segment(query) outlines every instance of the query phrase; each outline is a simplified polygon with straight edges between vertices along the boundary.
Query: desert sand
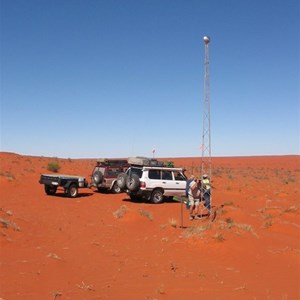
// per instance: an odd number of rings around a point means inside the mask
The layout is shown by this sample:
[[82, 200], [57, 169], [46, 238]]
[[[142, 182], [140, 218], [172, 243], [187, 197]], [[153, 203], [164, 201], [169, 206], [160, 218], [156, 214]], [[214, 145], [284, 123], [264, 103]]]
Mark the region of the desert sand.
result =
[[[83, 175], [89, 179], [96, 159], [67, 159], [27, 156], [1, 152], [0, 157], [0, 219], [0, 237], [1, 241], [0, 256], [0, 298], [4, 300], [65, 299], [131, 299], [135, 300], [200, 299], [268, 299], [289, 300], [300, 299], [300, 156], [231, 157], [213, 158], [213, 190], [212, 203], [217, 215], [213, 222], [206, 218], [190, 221], [187, 209], [178, 202], [170, 201], [157, 205], [144, 202], [132, 202], [125, 193], [118, 194], [102, 193], [86, 188], [80, 190], [80, 197], [73, 199], [65, 197], [62, 191], [53, 196], [47, 196], [38, 181], [41, 173], [48, 173], [47, 164], [55, 159], [61, 167], [59, 173]], [[185, 167], [188, 173], [199, 174], [200, 158], [167, 158], [178, 166]]]

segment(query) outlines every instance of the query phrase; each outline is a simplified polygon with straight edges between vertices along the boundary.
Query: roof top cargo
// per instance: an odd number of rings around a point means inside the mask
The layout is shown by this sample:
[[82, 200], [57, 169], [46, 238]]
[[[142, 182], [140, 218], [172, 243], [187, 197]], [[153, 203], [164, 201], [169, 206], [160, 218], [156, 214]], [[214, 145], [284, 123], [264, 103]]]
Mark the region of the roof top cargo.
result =
[[163, 167], [164, 166], [164, 162], [162, 161], [158, 161], [157, 159], [144, 157], [138, 156], [136, 157], [129, 157], [128, 159], [128, 163], [132, 165], [145, 166], [159, 167]]
[[97, 165], [110, 166], [119, 166], [128, 165], [127, 159], [113, 159], [101, 158], [97, 160]]

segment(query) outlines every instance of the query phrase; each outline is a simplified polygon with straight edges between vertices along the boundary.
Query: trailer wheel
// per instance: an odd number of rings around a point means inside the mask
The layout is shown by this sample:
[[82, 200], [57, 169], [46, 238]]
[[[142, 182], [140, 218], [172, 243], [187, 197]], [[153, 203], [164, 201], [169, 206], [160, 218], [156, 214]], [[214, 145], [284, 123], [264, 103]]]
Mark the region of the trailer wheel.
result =
[[67, 193], [68, 197], [74, 198], [78, 196], [78, 188], [76, 184], [71, 184], [67, 190]]
[[48, 185], [44, 185], [44, 189], [46, 194], [49, 195], [54, 195], [56, 193], [57, 189], [57, 188], [56, 186]]

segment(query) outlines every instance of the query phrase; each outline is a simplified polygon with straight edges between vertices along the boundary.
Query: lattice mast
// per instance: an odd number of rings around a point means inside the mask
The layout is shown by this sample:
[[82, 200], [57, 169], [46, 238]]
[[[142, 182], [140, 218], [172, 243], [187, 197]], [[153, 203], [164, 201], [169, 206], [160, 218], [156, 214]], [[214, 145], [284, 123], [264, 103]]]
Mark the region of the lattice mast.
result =
[[[211, 183], [212, 177], [211, 151], [211, 131], [210, 108], [210, 87], [209, 64], [209, 45], [210, 39], [208, 36], [204, 36], [203, 39], [205, 47], [204, 73], [204, 90], [203, 113], [203, 124], [202, 143], [201, 148], [202, 152], [201, 161], [201, 179], [204, 174], [208, 175]], [[212, 194], [211, 196], [211, 205], [212, 203]]]

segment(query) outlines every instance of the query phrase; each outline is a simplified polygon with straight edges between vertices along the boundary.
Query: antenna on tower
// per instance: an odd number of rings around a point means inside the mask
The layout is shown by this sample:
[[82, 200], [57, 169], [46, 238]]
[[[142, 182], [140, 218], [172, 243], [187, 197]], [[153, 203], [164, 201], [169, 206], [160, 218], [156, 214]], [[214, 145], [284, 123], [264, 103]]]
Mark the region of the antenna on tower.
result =
[[[204, 187], [203, 180], [203, 175], [207, 175], [211, 184], [212, 177], [211, 154], [211, 132], [210, 109], [210, 88], [209, 65], [209, 50], [210, 36], [204, 36], [203, 38], [205, 49], [204, 72], [204, 90], [203, 113], [203, 124], [202, 143], [201, 148], [202, 152], [201, 161], [201, 190], [203, 191]], [[210, 203], [212, 206], [212, 200], [211, 187], [210, 190]]]

